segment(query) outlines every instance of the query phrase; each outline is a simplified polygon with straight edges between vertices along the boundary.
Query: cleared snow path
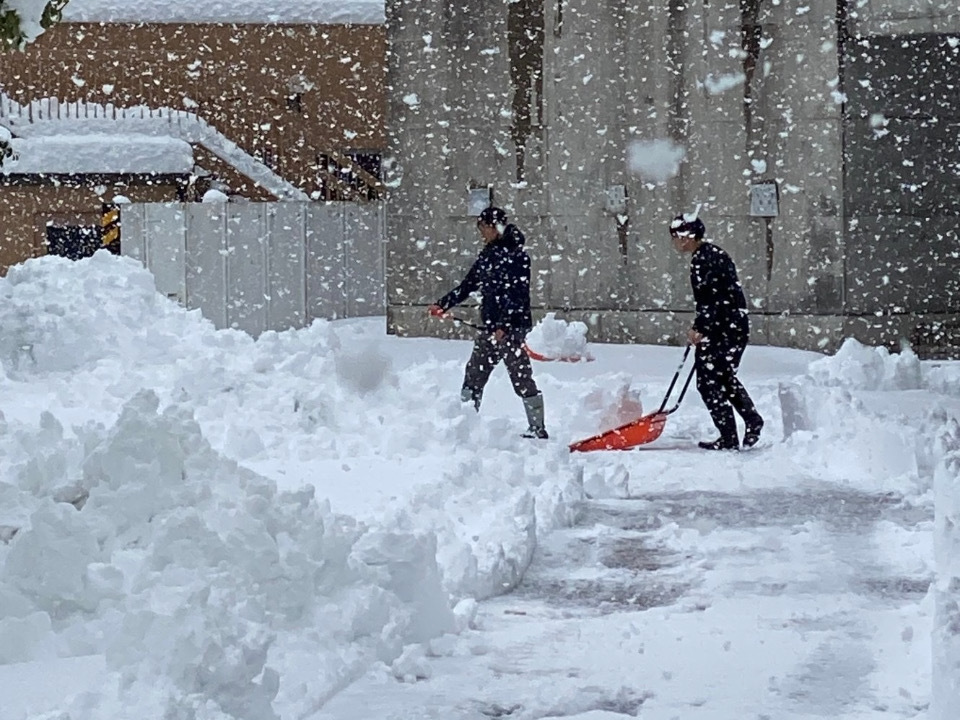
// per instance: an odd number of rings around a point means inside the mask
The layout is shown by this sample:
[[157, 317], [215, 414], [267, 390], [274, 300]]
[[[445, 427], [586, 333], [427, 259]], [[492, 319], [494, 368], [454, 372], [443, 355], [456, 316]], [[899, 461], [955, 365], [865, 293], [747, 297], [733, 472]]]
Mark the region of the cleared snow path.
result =
[[[913, 717], [924, 709], [925, 695], [915, 701], [907, 676], [893, 688], [884, 678], [897, 672], [885, 666], [913, 635], [898, 621], [899, 612], [922, 603], [931, 578], [901, 572], [887, 565], [882, 538], [898, 528], [910, 529], [930, 518], [929, 508], [912, 506], [893, 493], [869, 493], [801, 477], [789, 488], [758, 488], [734, 492], [673, 490], [584, 503], [577, 526], [553, 532], [539, 550], [521, 585], [512, 594], [481, 604], [472, 631], [437, 639], [421, 652], [410, 651], [406, 666], [377, 670], [333, 699], [313, 720], [352, 718], [358, 705], [382, 720], [464, 720], [549, 718], [689, 720]], [[897, 650], [886, 658], [873, 651], [886, 633]], [[698, 454], [666, 450], [679, 464]]]

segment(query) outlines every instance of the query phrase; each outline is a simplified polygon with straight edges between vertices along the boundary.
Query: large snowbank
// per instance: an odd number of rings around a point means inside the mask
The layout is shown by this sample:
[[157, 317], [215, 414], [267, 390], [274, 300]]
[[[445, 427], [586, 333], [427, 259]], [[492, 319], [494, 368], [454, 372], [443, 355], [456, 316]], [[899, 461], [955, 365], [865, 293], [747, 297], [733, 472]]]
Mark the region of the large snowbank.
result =
[[[581, 484], [558, 448], [521, 456], [500, 432], [446, 397], [417, 418], [408, 409], [425, 401], [422, 378], [400, 377], [387, 355], [373, 343], [353, 343], [324, 321], [301, 333], [267, 334], [258, 343], [236, 331], [218, 332], [195, 312], [186, 312], [156, 293], [151, 276], [134, 262], [102, 252], [79, 264], [51, 257], [17, 266], [0, 283], [0, 354], [5, 394], [47, 388], [6, 419], [0, 448], [5, 468], [0, 485], [0, 663], [89, 656], [103, 667], [100, 691], [78, 697], [70, 706], [71, 718], [136, 717], [261, 718], [302, 716], [375, 661], [396, 662], [399, 676], [412, 672], [404, 647], [469, 624], [473, 599], [500, 593], [517, 583], [541, 533], [570, 520]], [[332, 509], [329, 498], [348, 493], [319, 475], [285, 489], [212, 447], [209, 436], [242, 457], [269, 457], [295, 434], [303, 457], [328, 458], [340, 469], [366, 453], [391, 465], [422, 454], [430, 471], [437, 456], [452, 459], [445, 472], [408, 480], [403, 497], [385, 499], [379, 514], [355, 518]], [[241, 418], [259, 417], [254, 428]], [[86, 421], [63, 425], [72, 416]]]

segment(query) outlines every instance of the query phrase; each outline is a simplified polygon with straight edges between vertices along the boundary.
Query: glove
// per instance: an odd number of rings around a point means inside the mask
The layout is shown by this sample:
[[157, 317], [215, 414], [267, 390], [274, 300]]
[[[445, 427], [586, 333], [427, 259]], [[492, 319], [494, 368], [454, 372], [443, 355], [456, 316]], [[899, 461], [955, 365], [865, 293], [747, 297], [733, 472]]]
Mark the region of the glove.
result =
[[433, 304], [428, 307], [428, 312], [431, 316], [441, 318], [445, 315], [445, 310], [437, 304]]

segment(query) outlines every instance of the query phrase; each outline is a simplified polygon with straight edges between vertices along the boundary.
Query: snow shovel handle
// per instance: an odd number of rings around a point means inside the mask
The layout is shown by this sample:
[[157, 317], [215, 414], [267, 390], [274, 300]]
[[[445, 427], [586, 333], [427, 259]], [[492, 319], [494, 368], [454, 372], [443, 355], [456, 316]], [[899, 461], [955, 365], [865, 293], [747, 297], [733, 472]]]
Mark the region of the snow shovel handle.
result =
[[448, 318], [456, 322], [481, 331], [487, 331], [487, 328], [476, 324], [466, 320], [456, 315], [449, 313], [444, 313], [443, 317]]
[[681, 362], [679, 364], [657, 413], [670, 414], [677, 410], [689, 386], [694, 374], [696, 366], [692, 367], [683, 386], [680, 394], [674, 406], [668, 410], [665, 410], [669, 398], [677, 382], [690, 353], [692, 345], [688, 344], [683, 355]]
[[671, 414], [678, 409], [695, 373], [696, 367], [694, 364], [689, 373], [679, 396], [675, 404], [668, 410], [664, 411], [665, 416]]

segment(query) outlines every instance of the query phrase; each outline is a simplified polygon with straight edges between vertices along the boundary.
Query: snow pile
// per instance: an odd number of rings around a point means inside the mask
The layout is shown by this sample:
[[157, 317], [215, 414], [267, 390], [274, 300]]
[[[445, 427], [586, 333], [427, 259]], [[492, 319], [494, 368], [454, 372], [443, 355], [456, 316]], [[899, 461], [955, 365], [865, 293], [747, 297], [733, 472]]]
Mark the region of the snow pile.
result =
[[947, 720], [955, 715], [960, 696], [960, 677], [957, 672], [960, 667], [960, 608], [957, 601], [957, 592], [960, 587], [960, 488], [960, 433], [955, 422], [951, 433], [946, 433], [944, 445], [945, 455], [937, 467], [934, 478], [935, 506], [936, 510], [934, 540], [937, 573], [935, 583], [935, 616], [933, 632], [933, 689], [930, 717], [934, 720]]
[[808, 374], [819, 385], [844, 387], [848, 389], [890, 391], [922, 388], [922, 373], [919, 359], [911, 349], [904, 349], [901, 353], [892, 355], [886, 348], [865, 346], [852, 338], [847, 338], [835, 355], [811, 363]]
[[[279, 677], [292, 678], [304, 653], [321, 659], [333, 677], [318, 675], [310, 683], [322, 693], [343, 671], [338, 653], [356, 637], [354, 664], [397, 656], [404, 645], [454, 628], [454, 619], [436, 567], [434, 542], [430, 537], [366, 534], [347, 519], [334, 517], [309, 486], [289, 494], [212, 450], [186, 408], [172, 406], [160, 414], [156, 395], [145, 391], [128, 402], [113, 429], [84, 433], [83, 452], [62, 453], [62, 467], [19, 462], [13, 471], [19, 505], [33, 505], [28, 523], [2, 552], [0, 643], [7, 663], [47, 656], [103, 655], [121, 690], [84, 699], [76, 717], [115, 717], [121, 708], [130, 717], [172, 717], [184, 712], [225, 713], [224, 717], [273, 717], [271, 702], [293, 703], [305, 688], [280, 686]], [[68, 496], [60, 486], [62, 473], [77, 479]]]
[[516, 453], [523, 439], [505, 431], [502, 418], [478, 416], [442, 390], [435, 366], [398, 367], [381, 342], [350, 325], [319, 322], [299, 332], [265, 333], [257, 342], [237, 331], [222, 331], [156, 293], [151, 275], [134, 261], [103, 252], [78, 263], [47, 256], [16, 267], [0, 283], [0, 350], [5, 417], [0, 416], [0, 632], [0, 664], [88, 658], [80, 672], [95, 686], [68, 703], [22, 705], [23, 717], [40, 709], [70, 712], [70, 720], [99, 720], [106, 717], [237, 718], [304, 717], [376, 661], [384, 663], [401, 678], [416, 677], [418, 664], [410, 645], [469, 626], [474, 599], [502, 593], [518, 583], [543, 532], [570, 521], [583, 490], [562, 444]]
[[923, 388], [922, 363], [910, 349], [893, 355], [884, 348], [867, 347], [852, 339], [847, 339], [835, 355], [822, 358], [810, 363], [807, 375], [788, 383], [781, 383], [779, 391], [785, 438], [798, 447], [809, 447], [808, 464], [848, 480], [876, 487], [878, 483], [897, 493], [909, 487], [919, 494], [929, 490], [931, 465], [937, 462], [930, 440], [944, 424], [944, 420], [930, 414], [922, 425], [904, 426], [899, 416], [893, 416], [858, 394], [864, 391], [896, 392]]
[[[132, 260], [101, 253], [77, 264], [51, 257], [29, 261], [0, 281], [0, 391], [0, 683], [1, 720], [140, 718], [252, 720], [322, 717], [361, 675], [383, 677], [385, 691], [439, 673], [418, 691], [451, 699], [436, 658], [463, 642], [456, 663], [492, 649], [487, 670], [513, 666], [517, 635], [471, 637], [479, 600], [513, 589], [550, 530], [572, 523], [586, 491], [597, 498], [673, 494], [677, 502], [703, 491], [705, 512], [728, 494], [746, 493], [776, 517], [800, 494], [828, 485], [840, 504], [849, 489], [904, 503], [863, 540], [883, 553], [862, 560], [859, 527], [833, 563], [895, 580], [923, 581], [931, 574], [925, 522], [937, 471], [949, 514], [958, 431], [949, 396], [929, 413], [930, 394], [861, 392], [860, 386], [913, 387], [907, 359], [856, 346], [806, 367], [810, 355], [787, 349], [752, 347], [743, 368], [745, 380], [767, 422], [758, 452], [718, 456], [688, 450], [713, 427], [693, 391], [671, 419], [655, 452], [569, 454], [566, 441], [642, 415], [641, 395], [658, 402], [672, 375], [677, 348], [601, 347], [603, 363], [539, 367], [552, 439], [540, 444], [521, 439], [523, 411], [501, 367], [494, 373], [479, 414], [459, 402], [459, 386], [470, 342], [384, 336], [382, 320], [319, 322], [304, 330], [264, 334], [256, 341], [237, 331], [222, 331], [156, 293], [150, 275]], [[658, 541], [675, 551], [680, 575], [732, 557], [775, 587], [832, 554], [814, 503], [807, 532], [785, 536], [779, 523], [754, 532], [736, 524], [719, 533], [709, 512], [652, 517]], [[645, 643], [659, 630], [664, 649], [747, 615], [724, 596], [723, 584], [693, 586], [687, 601], [709, 597], [709, 610], [638, 616]], [[548, 678], [537, 688], [556, 711], [526, 709], [542, 716], [586, 711], [583, 686], [555, 701], [546, 686], [562, 676], [542, 672], [557, 655], [534, 645], [522, 676]], [[784, 618], [803, 616], [820, 595], [788, 596], [769, 595]], [[806, 670], [810, 646], [798, 638], [796, 661], [788, 657], [777, 677]], [[879, 632], [888, 654], [908, 640], [893, 620]], [[570, 682], [591, 687], [615, 670], [598, 659], [595, 676], [578, 675]], [[886, 688], [898, 669], [887, 661], [865, 686]], [[913, 640], [909, 683], [927, 671], [917, 659], [923, 642]], [[522, 617], [533, 637], [556, 618]], [[958, 383], [960, 364], [942, 364], [941, 382]], [[361, 699], [355, 711], [328, 717], [379, 717]], [[703, 652], [697, 640], [677, 660], [678, 669]], [[703, 685], [695, 679], [671, 684], [700, 697]], [[852, 614], [861, 619], [863, 596], [850, 590]], [[756, 623], [736, 629], [737, 642], [756, 635]], [[800, 559], [760, 568], [788, 550]], [[945, 634], [945, 663], [956, 655]], [[609, 639], [623, 640], [621, 619]], [[744, 687], [723, 682], [739, 698]], [[773, 637], [762, 627], [759, 644]]]
[[946, 362], [933, 362], [923, 367], [923, 384], [925, 389], [944, 395], [955, 397], [960, 397], [960, 364], [950, 361]]
[[570, 361], [593, 360], [592, 356], [587, 349], [587, 327], [585, 323], [578, 321], [567, 322], [556, 318], [556, 313], [550, 312], [530, 330], [526, 338], [526, 342], [529, 348], [548, 359], [558, 359]]
[[195, 312], [188, 313], [157, 293], [152, 275], [135, 260], [117, 257], [102, 250], [88, 260], [78, 263], [52, 256], [14, 266], [0, 282], [0, 325], [5, 329], [0, 335], [0, 361], [6, 369], [34, 373], [62, 372], [90, 366], [108, 359], [134, 359], [139, 363], [160, 363], [170, 361], [172, 349], [184, 346], [200, 334], [212, 334], [212, 325]]

